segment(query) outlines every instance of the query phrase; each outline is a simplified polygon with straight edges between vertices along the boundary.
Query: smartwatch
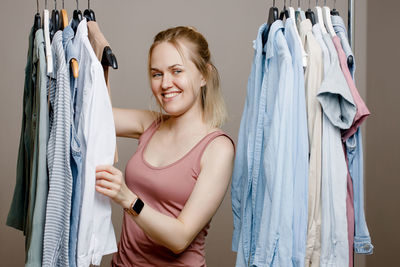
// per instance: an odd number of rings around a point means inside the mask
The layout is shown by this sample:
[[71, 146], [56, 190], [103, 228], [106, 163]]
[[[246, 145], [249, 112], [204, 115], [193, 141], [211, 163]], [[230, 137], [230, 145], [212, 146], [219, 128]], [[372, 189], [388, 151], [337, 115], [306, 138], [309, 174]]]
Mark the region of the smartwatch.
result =
[[130, 214], [134, 216], [138, 216], [143, 208], [144, 207], [144, 203], [138, 196], [132, 203], [129, 208], [124, 208], [125, 211]]

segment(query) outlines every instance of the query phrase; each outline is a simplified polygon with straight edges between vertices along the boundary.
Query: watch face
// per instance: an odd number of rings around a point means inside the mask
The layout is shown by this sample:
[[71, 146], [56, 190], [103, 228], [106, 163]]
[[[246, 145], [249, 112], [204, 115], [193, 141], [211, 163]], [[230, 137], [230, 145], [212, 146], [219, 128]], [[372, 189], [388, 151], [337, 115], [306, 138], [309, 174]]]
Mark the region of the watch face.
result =
[[143, 208], [144, 204], [142, 200], [139, 198], [137, 198], [137, 199], [134, 204], [133, 203], [132, 210], [138, 215], [140, 213]]

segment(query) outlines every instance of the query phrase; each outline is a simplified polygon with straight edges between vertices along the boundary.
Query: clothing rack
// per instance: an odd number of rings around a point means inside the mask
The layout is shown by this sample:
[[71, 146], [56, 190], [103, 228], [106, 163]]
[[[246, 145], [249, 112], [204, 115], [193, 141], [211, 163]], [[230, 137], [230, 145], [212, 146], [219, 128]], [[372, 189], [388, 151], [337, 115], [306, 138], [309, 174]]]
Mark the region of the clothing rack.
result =
[[348, 0], [348, 37], [350, 45], [352, 48], [354, 54], [354, 0]]

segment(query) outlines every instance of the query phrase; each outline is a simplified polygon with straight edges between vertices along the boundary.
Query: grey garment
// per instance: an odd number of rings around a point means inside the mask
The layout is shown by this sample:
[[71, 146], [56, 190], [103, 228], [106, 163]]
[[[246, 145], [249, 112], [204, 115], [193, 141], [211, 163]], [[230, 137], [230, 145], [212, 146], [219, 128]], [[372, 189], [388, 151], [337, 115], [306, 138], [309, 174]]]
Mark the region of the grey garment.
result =
[[31, 190], [29, 210], [32, 216], [31, 234], [26, 238], [30, 238], [25, 266], [36, 267], [42, 266], [43, 237], [45, 221], [45, 214], [47, 197], [48, 183], [46, 153], [49, 133], [48, 118], [47, 95], [47, 83], [48, 79], [46, 73], [46, 60], [44, 46], [44, 39], [43, 30], [39, 29], [36, 33], [35, 38], [35, 46], [33, 60], [36, 64], [36, 84], [39, 107], [38, 120], [37, 151], [36, 155], [37, 163], [36, 172], [32, 174]]
[[31, 157], [29, 140], [31, 135], [32, 107], [34, 87], [35, 82], [32, 76], [33, 72], [33, 48], [34, 32], [32, 27], [29, 36], [29, 41], [26, 66], [25, 71], [25, 78], [23, 96], [23, 106], [21, 130], [16, 172], [16, 183], [12, 200], [7, 218], [6, 224], [14, 228], [25, 232], [26, 227], [28, 203], [29, 191]]
[[325, 114], [329, 119], [333, 125], [341, 129], [349, 129], [353, 122], [356, 112], [356, 107], [348, 85], [339, 64], [339, 61], [336, 50], [329, 34], [324, 34], [323, 39], [330, 53], [330, 58], [331, 62], [320, 88], [317, 97]]
[[52, 99], [52, 108], [53, 116], [48, 145], [47, 155], [49, 175], [49, 187], [46, 210], [46, 218], [44, 235], [43, 254], [43, 266], [69, 266], [68, 253], [70, 218], [70, 213], [72, 189], [72, 178], [70, 162], [70, 142], [71, 120], [71, 100], [69, 71], [66, 64], [65, 55], [62, 42], [62, 31], [57, 31], [54, 36], [52, 43], [52, 49], [54, 64], [54, 69], [50, 89], [54, 94], [49, 94], [55, 99]]

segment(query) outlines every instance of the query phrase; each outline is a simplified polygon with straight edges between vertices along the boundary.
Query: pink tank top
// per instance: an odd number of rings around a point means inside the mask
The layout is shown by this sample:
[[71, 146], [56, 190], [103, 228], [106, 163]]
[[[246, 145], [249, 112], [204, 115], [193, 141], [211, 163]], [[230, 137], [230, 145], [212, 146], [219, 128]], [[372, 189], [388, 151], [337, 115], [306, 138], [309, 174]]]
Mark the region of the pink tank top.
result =
[[[210, 133], [201, 139], [187, 154], [177, 161], [166, 166], [160, 167], [155, 167], [146, 162], [143, 156], [144, 151], [149, 141], [157, 129], [159, 125], [156, 121], [140, 136], [137, 150], [127, 164], [125, 172], [126, 185], [143, 200], [145, 204], [150, 206], [162, 213], [172, 217], [178, 217], [193, 189], [200, 171], [200, 163], [201, 157], [207, 145], [215, 138], [222, 135], [226, 136], [234, 143], [232, 139], [220, 130]], [[184, 252], [179, 254], [175, 254], [167, 248], [156, 243], [144, 233], [144, 232], [125, 212], [124, 214], [121, 237], [118, 246], [118, 252], [113, 255], [112, 266], [176, 266], [195, 267], [206, 266], [205, 257], [205, 238], [209, 227], [209, 223], [201, 230], [197, 236]]]

